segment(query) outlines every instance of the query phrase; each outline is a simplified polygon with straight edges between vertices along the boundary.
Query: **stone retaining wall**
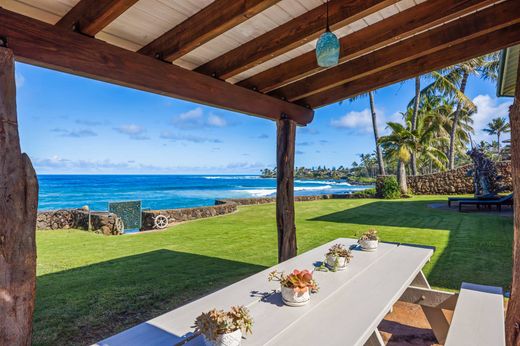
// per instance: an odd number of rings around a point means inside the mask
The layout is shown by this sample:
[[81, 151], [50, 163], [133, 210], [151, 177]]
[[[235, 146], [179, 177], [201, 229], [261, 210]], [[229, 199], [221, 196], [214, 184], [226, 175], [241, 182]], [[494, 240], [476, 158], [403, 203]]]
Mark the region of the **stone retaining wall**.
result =
[[[408, 186], [411, 190], [413, 194], [421, 195], [450, 194], [469, 194], [474, 193], [473, 177], [467, 176], [468, 170], [472, 169], [473, 165], [465, 165], [449, 171], [419, 176], [408, 176], [407, 179]], [[496, 162], [499, 175], [503, 176], [503, 183], [508, 190], [512, 190], [511, 161]], [[382, 177], [378, 177], [378, 182], [380, 181]], [[376, 182], [376, 186], [381, 185]]]
[[143, 211], [142, 215], [143, 225], [143, 230], [150, 230], [154, 228], [154, 218], [158, 215], [163, 215], [168, 217], [170, 225], [175, 223], [209, 217], [227, 214], [237, 211], [237, 204], [232, 202], [227, 202], [213, 206], [189, 208], [185, 208], [161, 210], [157, 210]]
[[82, 209], [62, 209], [64, 210], [44, 211], [38, 212], [37, 219], [37, 229], [41, 230], [60, 229], [78, 229], [89, 230], [93, 232], [100, 233], [107, 235], [118, 234], [115, 226], [116, 218], [116, 214], [105, 212], [90, 212], [90, 228], [89, 225], [89, 211]]
[[[63, 209], [65, 210], [47, 211], [38, 212], [37, 229], [67, 229], [71, 228], [89, 230], [107, 235], [118, 234], [116, 230], [115, 224], [117, 216], [115, 214], [106, 212], [90, 212], [90, 229], [89, 226], [89, 212], [82, 209]], [[158, 215], [163, 215], [169, 218], [169, 225], [181, 222], [223, 215], [235, 212], [239, 205], [254, 205], [272, 203], [276, 203], [276, 198], [272, 197], [268, 198], [258, 198], [226, 199], [216, 200], [214, 206], [160, 210], [146, 210], [142, 212], [142, 230], [150, 230], [154, 229], [154, 218]], [[372, 198], [375, 197], [373, 195], [359, 194], [327, 194], [329, 195], [299, 196], [294, 197], [296, 202], [311, 201], [327, 199]]]

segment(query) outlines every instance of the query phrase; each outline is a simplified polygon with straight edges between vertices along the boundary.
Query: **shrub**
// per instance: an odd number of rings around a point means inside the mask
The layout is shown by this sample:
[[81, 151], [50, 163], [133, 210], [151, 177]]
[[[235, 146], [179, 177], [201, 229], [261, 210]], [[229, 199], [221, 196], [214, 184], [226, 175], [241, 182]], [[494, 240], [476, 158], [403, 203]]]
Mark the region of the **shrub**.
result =
[[384, 198], [385, 199], [396, 199], [400, 198], [401, 194], [399, 185], [395, 176], [385, 176], [387, 177], [382, 177], [378, 185], [380, 197]]
[[353, 195], [371, 196], [375, 196], [376, 194], [376, 189], [374, 188], [368, 188], [370, 189], [366, 189], [354, 192]]

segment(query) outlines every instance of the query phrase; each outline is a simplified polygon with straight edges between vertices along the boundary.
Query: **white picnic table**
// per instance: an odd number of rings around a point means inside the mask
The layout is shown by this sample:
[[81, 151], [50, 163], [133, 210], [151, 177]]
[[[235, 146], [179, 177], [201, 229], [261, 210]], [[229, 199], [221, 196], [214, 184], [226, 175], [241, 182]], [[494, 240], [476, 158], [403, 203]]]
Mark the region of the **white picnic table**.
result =
[[[202, 336], [193, 337], [193, 321], [201, 313], [214, 308], [226, 310], [235, 305], [243, 305], [248, 308], [254, 321], [252, 333], [242, 340], [242, 345], [383, 345], [377, 327], [398, 300], [413, 302], [423, 300], [428, 305], [428, 299], [421, 290], [432, 292], [421, 270], [433, 254], [432, 248], [386, 243], [381, 243], [375, 253], [353, 249], [353, 258], [345, 271], [331, 272], [314, 271], [314, 276], [320, 288], [319, 293], [311, 295], [311, 302], [302, 307], [291, 307], [283, 305], [279, 292], [279, 283], [267, 281], [268, 274], [274, 270], [289, 272], [295, 269], [313, 270], [316, 262], [323, 261], [325, 253], [332, 244], [341, 243], [348, 247], [356, 245], [356, 239], [340, 238], [249, 277], [197, 300], [99, 342], [96, 346], [131, 346], [136, 345], [171, 346], [184, 341], [187, 346], [203, 345]], [[436, 309], [424, 312], [432, 317], [433, 325], [438, 319]], [[443, 322], [441, 317], [439, 334], [443, 339], [447, 331], [443, 330]], [[440, 293], [443, 301], [449, 301], [451, 294]], [[438, 296], [434, 305], [439, 303]]]

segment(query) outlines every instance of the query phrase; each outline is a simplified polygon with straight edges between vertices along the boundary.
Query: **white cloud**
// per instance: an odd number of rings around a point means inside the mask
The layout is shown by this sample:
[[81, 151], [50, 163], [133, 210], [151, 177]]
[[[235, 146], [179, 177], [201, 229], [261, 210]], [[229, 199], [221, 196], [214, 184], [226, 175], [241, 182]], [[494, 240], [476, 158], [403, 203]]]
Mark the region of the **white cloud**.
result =
[[220, 127], [225, 127], [227, 124], [226, 120], [221, 117], [211, 114], [208, 118], [207, 123], [209, 126]]
[[165, 131], [161, 133], [160, 138], [165, 139], [172, 141], [184, 141], [196, 143], [202, 143], [206, 142], [215, 143], [222, 143], [222, 141], [218, 139], [211, 138], [199, 136], [190, 135], [174, 133], [169, 131]]
[[77, 119], [75, 122], [78, 124], [82, 125], [91, 126], [99, 126], [103, 124], [103, 122], [99, 121], [84, 119]]
[[51, 132], [60, 133], [62, 137], [82, 138], [87, 137], [94, 137], [99, 135], [97, 133], [93, 131], [88, 129], [76, 130], [69, 130], [61, 128], [55, 128], [51, 130]]
[[18, 89], [22, 88], [25, 84], [26, 80], [24, 76], [20, 73], [19, 72], [15, 72], [15, 78], [16, 88]]
[[369, 109], [365, 109], [361, 111], [351, 111], [339, 118], [330, 120], [333, 127], [340, 128], [353, 129], [357, 130], [361, 132], [367, 132], [371, 131], [372, 127], [372, 123], [370, 111]]
[[114, 128], [115, 131], [120, 133], [123, 134], [128, 135], [129, 138], [135, 140], [146, 140], [150, 139], [146, 134], [147, 130], [143, 127], [139, 125], [133, 124], [125, 124]]
[[97, 160], [74, 160], [63, 158], [57, 155], [47, 158], [32, 158], [32, 161], [38, 174], [55, 173], [120, 173], [137, 173], [141, 174], [154, 173], [166, 174], [177, 173], [184, 173], [188, 174], [197, 173], [256, 173], [261, 169], [266, 167], [266, 165], [258, 162], [232, 162], [218, 166], [159, 166], [139, 163], [133, 160], [118, 162], [114, 162], [109, 159]]
[[131, 160], [126, 162], [113, 162], [109, 159], [90, 161], [92, 160], [73, 160], [62, 158], [57, 155], [55, 155], [49, 158], [36, 158], [32, 159], [34, 166], [38, 173], [55, 173], [59, 172], [66, 173], [75, 173], [79, 172], [90, 173], [114, 173], [137, 172], [170, 172], [171, 168], [149, 165], [141, 164]]
[[[373, 130], [371, 112], [369, 108], [366, 108], [360, 111], [351, 111], [339, 118], [333, 119], [331, 121], [331, 126], [340, 129], [345, 129], [354, 133], [363, 134], [371, 133]], [[376, 109], [377, 123], [380, 134], [383, 134], [388, 132], [386, 128], [387, 127], [386, 123], [391, 121], [394, 122], [401, 122], [402, 118], [401, 114], [397, 112], [389, 116], [387, 116], [381, 109]]]
[[190, 130], [208, 127], [224, 127], [230, 124], [222, 117], [214, 114], [205, 115], [203, 110], [200, 106], [196, 108], [191, 110], [180, 114], [176, 116], [172, 119], [172, 123], [175, 127], [186, 130]]
[[502, 102], [497, 98], [486, 94], [487, 95], [477, 95], [472, 101], [477, 107], [477, 112], [473, 116], [474, 123], [473, 125], [475, 132], [475, 137], [472, 139], [477, 142], [484, 140], [490, 141], [497, 138], [490, 136], [486, 133], [482, 131], [493, 118], [504, 117], [508, 120], [509, 108], [512, 103], [512, 100], [506, 100]]

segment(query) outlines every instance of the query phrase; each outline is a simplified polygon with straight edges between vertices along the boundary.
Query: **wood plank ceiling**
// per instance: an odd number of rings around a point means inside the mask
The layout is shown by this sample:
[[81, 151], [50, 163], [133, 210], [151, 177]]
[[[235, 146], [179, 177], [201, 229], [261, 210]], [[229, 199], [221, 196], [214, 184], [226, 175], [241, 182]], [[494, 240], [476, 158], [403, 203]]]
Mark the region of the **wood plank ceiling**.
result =
[[[238, 90], [240, 95], [247, 98], [256, 93], [265, 93], [265, 101], [276, 100], [309, 108], [316, 108], [476, 56], [491, 52], [520, 42], [520, 0], [330, 0], [330, 27], [341, 39], [340, 65], [327, 69], [317, 68], [314, 50], [316, 39], [323, 31], [325, 24], [325, 6], [323, 0], [101, 0], [0, 0], [0, 7], [71, 31], [75, 31], [132, 52], [136, 58], [142, 55], [192, 71], [186, 77], [203, 74], [229, 86], [229, 95]], [[237, 108], [231, 101], [225, 104], [215, 103], [216, 97], [199, 101], [257, 115], [247, 107]], [[185, 95], [169, 89], [165, 94], [191, 99], [193, 95]], [[132, 83], [126, 84], [157, 92], [162, 91]], [[82, 74], [78, 66], [67, 66], [69, 70]], [[305, 121], [296, 121], [303, 125], [313, 118], [307, 115]], [[282, 104], [269, 110], [288, 108]], [[104, 80], [113, 80], [119, 77], [113, 76]], [[227, 88], [217, 84], [219, 90]], [[253, 93], [241, 92], [243, 88]], [[0, 20], [0, 36], [3, 25]]]

